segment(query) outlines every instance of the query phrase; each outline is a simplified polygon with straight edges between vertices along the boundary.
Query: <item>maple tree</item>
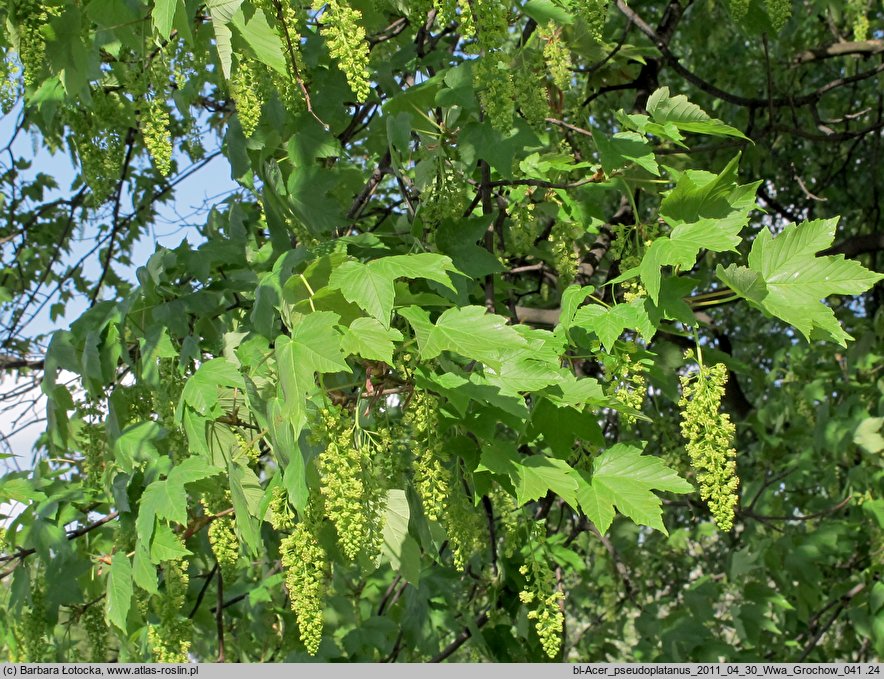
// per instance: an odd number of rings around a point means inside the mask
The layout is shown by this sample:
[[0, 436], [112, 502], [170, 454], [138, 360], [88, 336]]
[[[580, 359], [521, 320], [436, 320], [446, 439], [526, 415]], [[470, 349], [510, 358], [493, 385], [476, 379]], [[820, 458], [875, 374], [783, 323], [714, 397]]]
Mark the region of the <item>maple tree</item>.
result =
[[[0, 369], [17, 377], [1, 398], [10, 409], [39, 390], [46, 426], [33, 451], [9, 450], [6, 461], [31, 460], [0, 477], [0, 500], [8, 512], [0, 546], [0, 649], [13, 660], [226, 661], [540, 661], [869, 660], [884, 655], [884, 487], [880, 348], [884, 327], [881, 293], [881, 6], [858, 1], [460, 0], [207, 0], [13, 0], [3, 3], [1, 102], [11, 131], [0, 176]], [[237, 186], [207, 207], [197, 237], [144, 254], [140, 245], [189, 180], [217, 160]], [[51, 175], [34, 150], [67, 158], [76, 175], [69, 184]], [[78, 303], [85, 310], [48, 334], [34, 328], [63, 320]]]

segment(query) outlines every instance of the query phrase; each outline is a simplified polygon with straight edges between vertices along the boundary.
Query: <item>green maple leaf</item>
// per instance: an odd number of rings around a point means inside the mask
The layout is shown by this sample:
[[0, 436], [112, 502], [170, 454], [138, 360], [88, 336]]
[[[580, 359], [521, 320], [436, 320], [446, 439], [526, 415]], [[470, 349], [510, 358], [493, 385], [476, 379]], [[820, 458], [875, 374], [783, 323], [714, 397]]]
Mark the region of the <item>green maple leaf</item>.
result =
[[192, 554], [192, 552], [186, 548], [181, 538], [166, 524], [160, 524], [157, 529], [151, 543], [150, 552], [150, 560], [156, 564], [181, 558]]
[[362, 317], [354, 320], [350, 325], [343, 338], [342, 347], [345, 353], [358, 355], [370, 360], [379, 360], [391, 365], [393, 361], [394, 341], [400, 341], [404, 338], [401, 333], [394, 328], [385, 328], [378, 319]]
[[259, 479], [252, 469], [244, 465], [230, 463], [229, 468], [229, 485], [234, 512], [236, 533], [253, 554], [257, 554], [260, 546], [260, 523], [258, 519], [260, 502], [263, 494], [263, 490]]
[[106, 593], [106, 619], [125, 633], [127, 629], [127, 617], [130, 606], [133, 591], [132, 582], [132, 569], [128, 557], [122, 552], [117, 552], [112, 558]]
[[673, 228], [669, 236], [656, 239], [646, 252], [639, 267], [640, 276], [654, 304], [658, 304], [661, 284], [661, 266], [671, 266], [687, 269], [692, 268], [701, 249], [716, 252], [735, 251], [741, 239], [739, 233], [748, 221], [749, 213], [754, 207], [754, 198], [758, 183], [742, 185], [737, 184], [737, 169], [740, 156], [736, 155], [718, 175], [706, 172], [688, 170], [680, 176], [674, 189], [668, 192], [661, 203], [660, 214]]
[[683, 95], [669, 96], [669, 87], [662, 87], [654, 92], [648, 99], [647, 106], [648, 111], [655, 122], [662, 125], [669, 123], [683, 131], [709, 135], [730, 136], [748, 139], [743, 133], [717, 119], [713, 119], [698, 106], [692, 103]]
[[425, 360], [437, 357], [443, 351], [452, 351], [466, 357], [480, 361], [496, 369], [502, 367], [502, 353], [519, 349], [529, 344], [508, 322], [504, 317], [488, 313], [484, 307], [475, 306], [447, 309], [437, 320], [434, 326], [430, 329], [420, 353]]
[[341, 348], [342, 337], [335, 327], [340, 317], [334, 312], [317, 311], [304, 316], [292, 329], [290, 337], [280, 336], [276, 339], [275, 352], [284, 409], [289, 414], [296, 441], [303, 426], [305, 415], [304, 408], [309, 392], [316, 388], [314, 373], [350, 372]]
[[154, 521], [157, 517], [182, 524], [187, 523], [187, 498], [185, 486], [190, 483], [210, 477], [220, 472], [219, 468], [211, 466], [205, 458], [196, 456], [188, 458], [171, 470], [165, 480], [155, 481], [148, 485], [141, 498], [139, 512], [136, 522], [136, 529], [139, 539], [145, 544], [149, 544], [154, 530]]
[[760, 233], [753, 243], [746, 267], [719, 268], [717, 275], [737, 293], [768, 314], [780, 318], [799, 330], [808, 340], [818, 334], [845, 346], [848, 339], [853, 339], [841, 327], [832, 310], [821, 301], [831, 294], [859, 294], [867, 290], [884, 276], [868, 270], [859, 263], [839, 255], [816, 256], [817, 252], [830, 246], [833, 241], [838, 218], [823, 220], [806, 221], [796, 225], [790, 225], [774, 238], [767, 229]]
[[366, 264], [351, 260], [336, 268], [329, 278], [329, 288], [339, 289], [347, 301], [355, 303], [367, 313], [381, 322], [385, 328], [389, 328], [390, 317], [395, 297], [394, 281], [399, 278], [423, 278], [437, 282], [455, 290], [447, 272], [456, 270], [449, 257], [433, 253], [418, 253], [420, 254], [391, 256], [374, 260]]
[[693, 487], [657, 458], [643, 455], [641, 449], [619, 442], [594, 460], [592, 477], [580, 485], [576, 496], [581, 508], [603, 534], [609, 528], [615, 515], [614, 507], [638, 524], [648, 526], [667, 533], [662, 521], [661, 500], [651, 490], [658, 490], [679, 493], [693, 492]]
[[176, 411], [176, 418], [182, 419], [185, 404], [202, 415], [211, 414], [217, 416], [220, 412], [218, 401], [218, 387], [227, 387], [244, 389], [243, 380], [235, 364], [221, 357], [204, 362], [187, 381], [182, 391], [181, 398]]
[[615, 342], [626, 328], [635, 329], [648, 341], [652, 338], [656, 330], [649, 318], [645, 305], [645, 300], [640, 298], [626, 304], [620, 304], [607, 308], [597, 305], [590, 305], [579, 308], [574, 315], [572, 323], [589, 331], [595, 332], [607, 350], [611, 351]]

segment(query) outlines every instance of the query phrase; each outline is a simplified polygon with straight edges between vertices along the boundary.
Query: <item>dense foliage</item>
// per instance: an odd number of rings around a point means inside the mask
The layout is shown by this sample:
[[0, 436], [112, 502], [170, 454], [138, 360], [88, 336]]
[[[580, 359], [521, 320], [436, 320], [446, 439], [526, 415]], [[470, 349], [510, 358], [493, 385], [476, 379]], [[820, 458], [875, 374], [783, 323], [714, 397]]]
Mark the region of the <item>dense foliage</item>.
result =
[[[884, 508], [881, 267], [883, 7], [867, 0], [634, 0], [316, 0], [8, 0], [2, 3], [2, 105], [14, 127], [0, 173], [0, 368], [19, 376], [3, 400], [31, 398], [20, 385], [33, 375], [46, 404], [46, 423], [30, 465], [0, 477], [0, 500], [10, 513], [0, 548], [0, 649], [14, 660], [463, 661], [867, 660], [884, 656]], [[181, 183], [217, 158], [224, 158], [239, 190], [212, 206], [198, 238], [147, 256], [135, 248]], [[25, 135], [77, 168], [69, 186], [13, 143]], [[87, 308], [71, 326], [40, 337], [32, 322], [84, 301]]]

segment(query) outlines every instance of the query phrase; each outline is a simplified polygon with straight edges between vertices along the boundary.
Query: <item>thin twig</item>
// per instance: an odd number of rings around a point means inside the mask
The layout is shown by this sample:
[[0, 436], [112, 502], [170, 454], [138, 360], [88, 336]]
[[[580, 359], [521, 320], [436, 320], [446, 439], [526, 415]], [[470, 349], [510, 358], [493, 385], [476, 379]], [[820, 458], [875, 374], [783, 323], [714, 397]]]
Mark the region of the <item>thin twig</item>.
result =
[[100, 277], [97, 282], [90, 299], [90, 307], [95, 305], [100, 291], [110, 269], [112, 261], [115, 242], [121, 228], [120, 212], [123, 189], [130, 165], [133, 157], [136, 137], [136, 128], [130, 127], [127, 132], [126, 143], [126, 152], [114, 198], [112, 217], [112, 228], [107, 248], [105, 260]]
[[203, 585], [200, 590], [194, 605], [187, 617], [191, 619], [195, 616], [203, 600], [209, 586], [218, 568], [217, 560], [208, 574], [205, 578]]
[[[439, 663], [446, 659], [456, 652], [472, 635], [470, 628], [464, 628], [453, 641], [428, 662]], [[475, 626], [479, 628], [483, 627], [488, 621], [488, 613], [484, 612], [475, 619]]]

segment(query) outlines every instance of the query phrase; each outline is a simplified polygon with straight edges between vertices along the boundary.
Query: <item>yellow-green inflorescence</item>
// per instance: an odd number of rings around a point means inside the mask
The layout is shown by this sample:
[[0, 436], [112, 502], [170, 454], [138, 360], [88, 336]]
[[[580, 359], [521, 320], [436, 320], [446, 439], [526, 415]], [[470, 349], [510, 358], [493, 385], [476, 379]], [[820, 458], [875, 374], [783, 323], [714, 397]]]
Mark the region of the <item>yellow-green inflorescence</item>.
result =
[[570, 0], [571, 10], [584, 20], [589, 34], [595, 42], [601, 42], [603, 37], [603, 31], [608, 12], [609, 0]]
[[83, 613], [81, 618], [87, 637], [90, 654], [89, 658], [90, 662], [106, 662], [108, 646], [107, 643], [108, 631], [108, 627], [104, 619], [104, 613], [99, 605], [91, 604]]
[[[681, 431], [687, 441], [686, 446], [699, 483], [701, 499], [707, 501], [715, 521], [721, 530], [729, 531], [733, 526], [739, 480], [736, 474], [736, 452], [732, 446], [736, 428], [726, 413], [721, 412], [720, 406], [728, 376], [727, 368], [721, 363], [708, 368], [701, 363], [699, 373], [681, 376], [682, 398], [679, 403], [682, 412]], [[692, 359], [693, 353], [688, 351], [685, 356]]]
[[502, 52], [491, 52], [478, 59], [473, 65], [473, 74], [480, 102], [484, 111], [492, 126], [501, 131], [508, 131], [512, 126], [515, 107], [515, 98], [516, 90], [509, 61]]
[[533, 125], [541, 125], [550, 113], [548, 93], [546, 83], [546, 66], [543, 55], [539, 49], [523, 48], [520, 53], [516, 72], [518, 81], [523, 85], [516, 89], [515, 98], [519, 110], [526, 120]]
[[241, 60], [231, 77], [229, 85], [230, 92], [235, 104], [239, 121], [246, 137], [251, 137], [256, 130], [260, 121], [264, 104], [263, 95], [263, 89], [260, 85], [261, 78], [257, 77], [257, 68], [248, 60]]
[[464, 178], [443, 155], [439, 154], [435, 159], [436, 171], [431, 179], [421, 192], [420, 215], [425, 224], [436, 225], [447, 219], [457, 219], [461, 218], [468, 201], [466, 190], [467, 183]]
[[288, 499], [287, 493], [281, 485], [277, 485], [273, 490], [269, 508], [269, 519], [271, 524], [275, 530], [290, 530], [295, 524], [295, 517]]
[[792, 0], [766, 0], [766, 9], [772, 25], [775, 31], [779, 32], [788, 20], [791, 15], [792, 7]]
[[500, 545], [499, 551], [503, 557], [510, 558], [519, 546], [517, 533], [520, 527], [518, 506], [512, 494], [499, 486], [495, 486], [490, 492], [488, 496], [490, 500], [497, 523], [497, 535]]
[[580, 235], [580, 228], [575, 224], [562, 221], [555, 224], [550, 234], [549, 239], [551, 246], [553, 265], [558, 275], [561, 284], [564, 288], [575, 279], [579, 270], [580, 262], [580, 257], [575, 248], [574, 242]]
[[426, 392], [418, 390], [413, 395], [406, 417], [406, 423], [411, 429], [414, 455], [413, 466], [413, 484], [428, 519], [442, 523], [448, 537], [455, 567], [459, 570], [464, 570], [469, 559], [481, 546], [483, 528], [481, 510], [475, 507], [464, 485], [459, 481], [457, 473], [446, 464], [442, 440], [439, 429], [438, 403], [434, 397]]
[[322, 0], [315, 0], [313, 4], [314, 10], [325, 9], [322, 15], [320, 33], [325, 37], [330, 54], [346, 78], [351, 90], [359, 103], [365, 101], [370, 93], [370, 86], [368, 65], [369, 61], [369, 49], [364, 28], [360, 23], [362, 16], [360, 12], [352, 8], [344, 2], [333, 0], [326, 2]]
[[321, 490], [325, 514], [335, 526], [342, 551], [350, 560], [355, 560], [361, 555], [368, 555], [371, 559], [380, 551], [382, 536], [383, 482], [375, 475], [370, 445], [357, 445], [354, 435], [354, 426], [342, 410], [330, 407], [322, 410], [321, 419], [328, 442], [318, 457], [318, 466], [321, 477]]
[[463, 487], [458, 484], [452, 490], [443, 520], [452, 553], [452, 558], [455, 568], [460, 571], [465, 571], [469, 559], [481, 549], [483, 544], [483, 517], [480, 513], [481, 510], [474, 505]]
[[45, 593], [42, 586], [39, 582], [31, 586], [29, 606], [25, 609], [17, 627], [21, 645], [21, 660], [28, 662], [46, 662], [51, 659], [47, 652], [51, 646], [48, 638], [49, 628], [46, 619]]
[[161, 175], [167, 176], [171, 173], [172, 145], [169, 127], [170, 123], [170, 117], [165, 103], [159, 96], [155, 96], [146, 103], [146, 110], [142, 113], [141, 130], [145, 145], [153, 160], [154, 166]]
[[529, 556], [528, 563], [520, 566], [520, 573], [527, 578], [525, 587], [519, 594], [519, 600], [530, 609], [527, 615], [528, 619], [534, 621], [535, 628], [545, 653], [551, 658], [555, 657], [561, 648], [564, 623], [563, 602], [564, 594], [557, 586], [554, 572], [547, 561], [537, 558], [538, 554], [534, 553]]
[[[240, 553], [239, 539], [235, 531], [233, 518], [229, 516], [216, 516], [210, 525], [208, 531], [209, 543], [221, 574], [223, 581], [228, 584], [233, 583], [237, 576], [237, 569]], [[203, 499], [202, 503], [207, 514], [211, 516], [217, 515], [231, 506], [230, 492], [220, 489]]]
[[451, 472], [443, 463], [442, 439], [438, 434], [438, 417], [435, 409], [437, 405], [432, 396], [422, 391], [415, 391], [406, 414], [406, 422], [410, 427], [414, 445], [413, 477], [414, 487], [421, 500], [425, 514], [432, 521], [439, 521], [445, 512], [447, 500], [452, 486]]
[[748, 12], [750, 0], [728, 0], [727, 2], [729, 10], [734, 20], [739, 21], [744, 19]]
[[[645, 369], [643, 364], [633, 362], [629, 355], [625, 355], [617, 377], [616, 397], [623, 404], [637, 411], [641, 411], [647, 394], [647, 387]], [[637, 419], [628, 413], [621, 413], [620, 418], [622, 424], [627, 425], [634, 423]]]
[[538, 33], [543, 42], [543, 55], [546, 67], [555, 86], [564, 92], [569, 89], [573, 75], [571, 71], [571, 57], [569, 49], [561, 37], [561, 28], [551, 23], [546, 27], [538, 27]]
[[285, 582], [293, 611], [296, 617], [301, 639], [310, 655], [315, 655], [321, 642], [323, 627], [323, 606], [327, 584], [328, 558], [317, 538], [317, 532], [321, 523], [321, 514], [316, 504], [311, 504], [300, 522], [293, 527], [292, 532], [281, 541], [280, 546], [281, 560], [285, 575]]
[[[868, 15], [869, 5], [868, 0], [847, 0], [844, 12], [853, 32], [853, 39], [856, 41], [863, 41], [867, 40], [870, 26]], [[768, 12], [770, 15], [770, 8]]]
[[217, 519], [209, 526], [208, 535], [210, 545], [218, 565], [223, 581], [227, 583], [233, 583], [237, 575], [237, 566], [239, 558], [239, 540], [235, 532], [233, 519], [229, 517], [222, 517]]
[[192, 628], [190, 619], [184, 618], [186, 597], [189, 581], [186, 561], [171, 561], [164, 564], [164, 588], [158, 596], [156, 610], [159, 617], [159, 624], [148, 626], [148, 640], [155, 661], [162, 663], [180, 663], [187, 662], [191, 641]]
[[23, 83], [26, 89], [36, 89], [41, 85], [43, 77], [47, 74], [47, 63], [46, 40], [44, 31], [50, 21], [61, 14], [63, 8], [44, 2], [17, 2], [13, 18], [17, 25], [17, 50], [20, 62], [23, 68]]

